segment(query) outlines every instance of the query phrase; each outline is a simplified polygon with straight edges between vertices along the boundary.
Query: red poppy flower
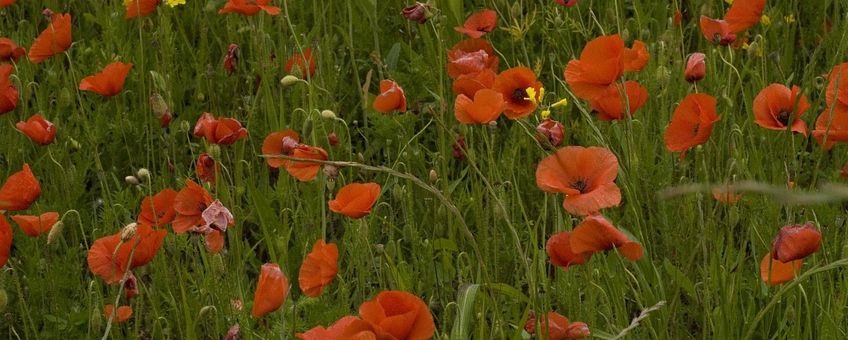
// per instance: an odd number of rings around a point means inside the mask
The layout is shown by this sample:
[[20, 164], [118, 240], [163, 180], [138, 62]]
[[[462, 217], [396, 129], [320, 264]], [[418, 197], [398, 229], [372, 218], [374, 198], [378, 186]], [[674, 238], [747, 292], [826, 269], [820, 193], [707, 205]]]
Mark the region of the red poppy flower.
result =
[[28, 137], [34, 142], [41, 145], [48, 145], [53, 142], [57, 129], [54, 125], [39, 114], [35, 114], [26, 121], [23, 121], [16, 123], [16, 128]]
[[[121, 306], [117, 308], [117, 314], [113, 322], [116, 323], [121, 323], [126, 321], [132, 317], [133, 311], [130, 306]], [[104, 316], [107, 320], [111, 318], [114, 311], [114, 307], [111, 303], [104, 306]]]
[[581, 265], [588, 261], [591, 257], [592, 253], [576, 253], [572, 250], [570, 240], [571, 236], [571, 232], [560, 232], [551, 236], [546, 243], [546, 252], [552, 264], [556, 266], [561, 267], [566, 270], [573, 265]]
[[[540, 321], [542, 331], [538, 337], [551, 340], [581, 339], [587, 337], [591, 334], [586, 324], [582, 322], [576, 322], [572, 323], [565, 317], [555, 312], [549, 311]], [[535, 317], [530, 317], [525, 324], [525, 331], [532, 335], [536, 334], [535, 324], [536, 322]]]
[[216, 181], [218, 169], [218, 165], [216, 161], [210, 156], [206, 153], [202, 153], [198, 158], [195, 164], [196, 173], [199, 179], [213, 185]]
[[828, 77], [828, 85], [826, 91], [826, 102], [828, 106], [832, 106], [835, 102], [839, 102], [842, 105], [848, 105], [848, 63], [844, 63], [837, 65], [833, 68]]
[[358, 318], [354, 318], [349, 321], [344, 329], [341, 331], [340, 340], [395, 340], [399, 339], [375, 325]]
[[417, 2], [413, 4], [404, 8], [401, 13], [402, 16], [409, 20], [422, 24], [426, 23], [429, 16], [430, 4]]
[[696, 82], [704, 79], [706, 70], [705, 61], [705, 54], [697, 52], [690, 55], [687, 60], [687, 64], [684, 73], [684, 77], [687, 82]]
[[315, 340], [338, 339], [342, 339], [342, 334], [351, 323], [359, 319], [354, 316], [345, 316], [335, 322], [329, 327], [325, 328], [321, 326], [317, 326], [303, 333], [296, 333], [296, 338], [303, 340]]
[[334, 199], [329, 201], [328, 204], [331, 211], [345, 215], [351, 218], [358, 219], [370, 214], [371, 209], [380, 195], [381, 187], [378, 183], [351, 183], [341, 188]]
[[452, 79], [456, 79], [462, 75], [479, 73], [486, 69], [488, 69], [497, 74], [499, 60], [489, 42], [482, 39], [468, 39], [459, 42], [450, 49], [447, 53], [448, 62], [447, 69], [448, 74]]
[[2, 64], [0, 67], [0, 115], [14, 110], [17, 106], [19, 95], [17, 88], [13, 86], [10, 77], [13, 70], [13, 65], [9, 64]]
[[[299, 134], [293, 130], [287, 129], [285, 130], [271, 133], [263, 140], [262, 153], [269, 156], [278, 155], [286, 155], [291, 156], [295, 149], [300, 145], [299, 140]], [[278, 168], [283, 167], [288, 163], [287, 160], [276, 158], [266, 158], [266, 161], [269, 166], [273, 168]]]
[[790, 281], [796, 276], [803, 264], [803, 259], [796, 260], [785, 263], [773, 259], [773, 255], [770, 251], [762, 258], [760, 266], [760, 274], [761, 280], [770, 286], [773, 286]]
[[28, 56], [32, 63], [37, 64], [57, 54], [59, 54], [70, 48], [72, 42], [71, 23], [71, 14], [53, 14], [50, 26], [43, 30], [33, 43], [30, 48]]
[[152, 196], [146, 196], [142, 201], [139, 214], [137, 221], [139, 224], [160, 227], [170, 223], [174, 220], [176, 213], [174, 207], [177, 194], [175, 190], [169, 188], [163, 190]]
[[[17, 0], [0, 0], [0, 8], [8, 7], [9, 6], [13, 5], [16, 1]], [[0, 265], [1, 268], [3, 266], [1, 265]]]
[[728, 187], [726, 188], [717, 188], [712, 190], [712, 194], [714, 199], [720, 202], [725, 204], [732, 205], [740, 201], [743, 197], [741, 193], [736, 193], [732, 188]]
[[469, 98], [473, 98], [477, 92], [483, 89], [490, 89], [493, 85], [497, 75], [494, 71], [487, 68], [481, 71], [476, 73], [462, 74], [453, 81], [452, 88], [455, 94], [458, 95], [462, 94]]
[[223, 248], [225, 243], [225, 239], [224, 232], [217, 230], [212, 230], [204, 235], [205, 241], [205, 247], [209, 252], [214, 254], [220, 252]]
[[601, 209], [620, 205], [621, 198], [620, 190], [614, 182], [618, 172], [618, 162], [616, 156], [606, 148], [595, 147], [568, 146], [558, 150], [555, 154], [548, 156], [539, 163], [536, 172], [536, 179], [537, 185], [542, 191], [564, 193], [566, 196], [562, 205], [569, 213], [577, 215], [586, 215], [597, 212]]
[[493, 90], [487, 89], [482, 89], [475, 94], [473, 100], [463, 94], [457, 96], [454, 107], [456, 119], [461, 123], [466, 124], [486, 124], [497, 120], [504, 108], [504, 102], [502, 94]]
[[288, 294], [289, 286], [288, 280], [277, 264], [269, 263], [262, 265], [259, 278], [255, 292], [254, 303], [251, 313], [254, 317], [259, 318], [280, 308], [285, 301]]
[[228, 48], [228, 50], [224, 60], [224, 67], [227, 72], [231, 73], [235, 71], [238, 59], [238, 44], [231, 43]]
[[40, 215], [41, 216], [19, 215], [10, 216], [19, 226], [26, 235], [32, 237], [36, 237], [49, 232], [52, 227], [59, 221], [59, 214], [56, 212], [48, 212]]
[[248, 131], [243, 127], [239, 121], [231, 118], [224, 118], [218, 119], [208, 112], [204, 112], [198, 120], [195, 126], [193, 133], [194, 137], [204, 137], [210, 144], [229, 145], [233, 144], [237, 141], [248, 137]]
[[26, 54], [26, 50], [24, 48], [18, 47], [14, 41], [8, 38], [2, 37], [0, 40], [0, 61], [12, 61], [16, 62], [21, 56]]
[[488, 9], [484, 9], [477, 12], [468, 17], [463, 26], [453, 28], [458, 32], [465, 34], [471, 38], [476, 39], [481, 37], [487, 33], [491, 32], [495, 29], [497, 21], [497, 14], [494, 10]]
[[618, 34], [609, 36], [602, 36], [589, 41], [581, 52], [580, 59], [569, 61], [564, 72], [564, 78], [576, 96], [583, 99], [592, 100], [603, 95], [609, 86], [615, 82], [624, 73], [624, 64], [623, 60], [625, 53], [624, 41]]
[[537, 135], [537, 139], [542, 145], [546, 147], [549, 145], [555, 147], [560, 145], [564, 137], [564, 126], [558, 121], [549, 118], [544, 120], [536, 127]]
[[0, 268], [2, 268], [6, 263], [10, 255], [13, 238], [13, 232], [11, 226], [8, 222], [3, 214], [0, 214]]
[[815, 140], [826, 150], [830, 150], [835, 143], [839, 142], [843, 143], [848, 142], [848, 105], [843, 105], [836, 102], [833, 106], [827, 107], [818, 117], [815, 124], [815, 128], [812, 133]]
[[710, 18], [702, 15], [700, 18], [700, 28], [705, 38], [709, 41], [724, 46], [730, 45], [736, 41], [737, 37], [736, 33], [731, 30], [729, 24], [724, 20]]
[[525, 117], [534, 111], [537, 107], [538, 99], [536, 101], [530, 100], [527, 90], [529, 87], [535, 89], [535, 93], [541, 93], [542, 83], [536, 80], [536, 75], [528, 68], [519, 66], [503, 71], [495, 80], [492, 89], [502, 94], [505, 103], [504, 114], [509, 118], [514, 120]]
[[[284, 160], [283, 166], [290, 175], [302, 182], [310, 181], [315, 179], [321, 167], [321, 163], [308, 162], [304, 161]], [[301, 144], [294, 148], [291, 154], [292, 157], [310, 159], [325, 161], [328, 159], [328, 154], [324, 149], [303, 144]]]
[[335, 277], [338, 271], [338, 258], [339, 254], [337, 245], [333, 243], [327, 244], [322, 240], [318, 240], [313, 246], [311, 252], [307, 255], [302, 264], [299, 272], [298, 279], [300, 288], [306, 296], [313, 297], [317, 297], [322, 293], [323, 289], [331, 283]]
[[571, 248], [576, 254], [588, 253], [592, 253], [614, 249], [617, 249], [623, 256], [632, 261], [638, 261], [643, 255], [643, 251], [642, 247], [638, 242], [631, 240], [602, 216], [598, 215], [593, 215], [585, 218], [572, 232], [570, 236], [570, 242]]
[[285, 70], [287, 74], [294, 74], [295, 69], [298, 69], [303, 78], [308, 79], [314, 75], [316, 71], [316, 62], [313, 56], [312, 48], [305, 48], [302, 53], [296, 53], [289, 57], [285, 66]]
[[406, 98], [403, 89], [395, 82], [391, 80], [380, 80], [380, 94], [374, 99], [373, 106], [376, 111], [383, 113], [389, 113], [396, 110], [400, 112], [405, 112], [407, 108]]
[[625, 48], [623, 56], [624, 68], [624, 72], [640, 72], [648, 62], [650, 58], [650, 55], [644, 42], [636, 39], [633, 43], [631, 48]]
[[753, 109], [755, 117], [755, 123], [764, 128], [774, 130], [786, 130], [791, 124], [791, 130], [796, 133], [807, 134], [807, 124], [799, 118], [808, 110], [810, 106], [806, 96], [802, 95], [799, 87], [793, 86], [791, 90], [782, 84], [771, 84], [762, 90], [755, 98], [753, 102]]
[[78, 88], [83, 91], [90, 91], [108, 97], [116, 95], [120, 93], [124, 86], [126, 78], [133, 64], [127, 64], [120, 62], [114, 62], [107, 65], [100, 73], [83, 78]]
[[435, 329], [433, 318], [426, 304], [418, 297], [409, 293], [401, 291], [385, 291], [380, 293], [373, 299], [363, 303], [358, 310], [362, 319], [375, 327], [389, 334], [397, 339], [414, 340], [428, 339], [433, 336]]
[[141, 16], [147, 16], [153, 13], [161, 2], [161, 0], [125, 0], [126, 11], [125, 18], [129, 19]]
[[569, 7], [571, 7], [576, 6], [579, 0], [555, 0], [556, 3], [562, 6]]
[[0, 189], [0, 210], [11, 211], [27, 210], [41, 195], [41, 189], [38, 181], [33, 174], [28, 164], [24, 164], [22, 170], [8, 177], [6, 181]]
[[[623, 91], [626, 95], [626, 99], [622, 94], [622, 91], [616, 86], [612, 86], [608, 87], [604, 94], [591, 102], [591, 109], [598, 113], [598, 119], [606, 121], [624, 119], [627, 114], [631, 116], [646, 103], [648, 96], [648, 90], [635, 81], [626, 81], [624, 85]], [[624, 110], [627, 105], [628, 111]]]
[[765, 6], [766, 0], [748, 0], [746, 1], [735, 1], [725, 15], [724, 19], [713, 19], [702, 15], [700, 19], [700, 27], [702, 32], [706, 39], [714, 43], [726, 46], [736, 41], [737, 34], [746, 30], [757, 23], [760, 19]]
[[705, 143], [710, 137], [714, 123], [718, 121], [719, 117], [716, 113], [716, 98], [705, 94], [694, 93], [686, 96], [676, 109], [666, 130], [665, 137], [665, 141], [667, 149], [673, 152], [683, 152], [680, 157], [683, 157], [686, 150]]
[[264, 11], [268, 14], [274, 16], [278, 15], [281, 11], [279, 7], [273, 6], [269, 6], [270, 0], [228, 0], [224, 7], [217, 13], [221, 14], [232, 13], [237, 13], [250, 16], [255, 15], [261, 11]]
[[186, 181], [186, 187], [179, 191], [174, 199], [174, 208], [176, 212], [176, 216], [172, 223], [172, 227], [175, 233], [180, 234], [190, 231], [195, 231], [205, 224], [202, 214], [213, 201], [211, 195], [201, 186], [188, 178]]
[[167, 230], [155, 230], [149, 225], [138, 225], [134, 236], [125, 242], [121, 242], [121, 231], [115, 234], [103, 237], [95, 240], [88, 252], [87, 261], [90, 270], [96, 275], [102, 278], [107, 284], [111, 284], [120, 282], [127, 270], [145, 265], [151, 262], [162, 245], [167, 234]]
[[792, 225], [784, 226], [773, 241], [772, 246], [772, 258], [784, 263], [802, 259], [818, 251], [821, 245], [821, 234], [812, 223], [809, 222], [803, 225]]

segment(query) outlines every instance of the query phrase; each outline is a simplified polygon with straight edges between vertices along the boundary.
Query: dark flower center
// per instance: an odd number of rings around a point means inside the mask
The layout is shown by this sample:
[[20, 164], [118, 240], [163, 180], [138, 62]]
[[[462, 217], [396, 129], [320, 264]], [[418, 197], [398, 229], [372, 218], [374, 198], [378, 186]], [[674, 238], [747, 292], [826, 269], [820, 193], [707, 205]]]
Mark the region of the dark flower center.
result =
[[522, 102], [526, 101], [527, 95], [526, 89], [518, 88], [513, 91], [512, 98], [512, 100], [518, 102]]
[[776, 118], [783, 126], [787, 126], [789, 122], [789, 119], [791, 115], [791, 112], [789, 112], [781, 110], [778, 114]]
[[586, 180], [581, 178], [571, 184], [571, 187], [577, 190], [582, 194], [586, 192], [588, 188], [588, 184]]

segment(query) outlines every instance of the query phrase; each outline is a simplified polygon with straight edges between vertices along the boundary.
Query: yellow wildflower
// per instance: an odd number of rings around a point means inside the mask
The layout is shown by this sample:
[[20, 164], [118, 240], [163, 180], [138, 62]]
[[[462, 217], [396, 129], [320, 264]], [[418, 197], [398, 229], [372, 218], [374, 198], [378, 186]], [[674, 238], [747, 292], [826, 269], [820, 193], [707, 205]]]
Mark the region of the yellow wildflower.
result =
[[543, 87], [540, 87], [540, 89], [538, 95], [537, 94], [535, 88], [532, 87], [528, 87], [525, 91], [527, 94], [529, 96], [523, 99], [530, 101], [535, 105], [539, 105], [542, 100], [545, 91]]
[[560, 107], [564, 107], [568, 105], [568, 100], [565, 98], [562, 99], [551, 105], [551, 107], [556, 108]]
[[167, 5], [171, 7], [174, 7], [178, 5], [184, 5], [186, 4], [186, 0], [165, 0]]
[[550, 110], [543, 110], [540, 114], [541, 118], [544, 120], [549, 118], [551, 114]]
[[788, 24], [790, 24], [795, 23], [796, 19], [795, 20], [794, 14], [790, 14], [784, 17], [784, 21]]
[[770, 18], [766, 15], [762, 15], [760, 19], [760, 23], [764, 26], [769, 26], [771, 22]]

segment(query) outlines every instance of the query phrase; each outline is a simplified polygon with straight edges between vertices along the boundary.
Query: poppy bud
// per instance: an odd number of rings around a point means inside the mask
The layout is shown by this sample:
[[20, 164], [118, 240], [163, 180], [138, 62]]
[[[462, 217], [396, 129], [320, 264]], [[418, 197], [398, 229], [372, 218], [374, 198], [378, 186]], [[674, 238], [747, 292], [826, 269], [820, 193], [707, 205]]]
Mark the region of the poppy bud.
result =
[[546, 119], [539, 124], [536, 128], [537, 132], [537, 140], [544, 145], [546, 145], [545, 140], [550, 143], [550, 145], [554, 147], [559, 146], [563, 139], [564, 133], [564, 129], [563, 125], [559, 122], [552, 119]]
[[198, 313], [198, 319], [202, 319], [208, 314], [215, 309], [215, 307], [210, 305], [208, 305], [201, 308]]
[[565, 339], [579, 339], [587, 337], [591, 335], [590, 331], [587, 324], [583, 322], [574, 322], [568, 325], [566, 330], [566, 334]]
[[332, 165], [325, 165], [323, 168], [324, 175], [329, 179], [333, 179], [337, 178], [338, 174], [338, 168]]
[[153, 93], [149, 98], [149, 103], [153, 112], [160, 118], [164, 115], [170, 111], [167, 104], [163, 97], [158, 93]]
[[465, 147], [466, 149], [464, 137], [461, 136], [460, 135], [452, 146], [453, 150], [453, 158], [457, 160], [464, 160], [465, 158]]
[[54, 13], [50, 8], [46, 8], [42, 11], [42, 15], [48, 20], [52, 20], [51, 19], [54, 14]]
[[95, 330], [100, 330], [100, 329], [102, 325], [102, 314], [98, 309], [94, 308], [93, 307], [92, 312], [92, 313], [90, 317], [89, 324]]
[[64, 227], [64, 223], [61, 221], [59, 221], [53, 225], [48, 234], [47, 240], [47, 244], [49, 245], [55, 242], [58, 237], [60, 236], [62, 231]]
[[216, 253], [212, 258], [212, 263], [211, 261], [213, 271], [216, 273], [220, 274], [224, 274], [225, 272], [225, 267], [222, 255], [220, 253]]
[[213, 145], [209, 145], [207, 154], [208, 153], [212, 158], [213, 159], [221, 159], [220, 156], [221, 150], [220, 152], [220, 147], [216, 144], [211, 144]]
[[283, 86], [288, 87], [294, 85], [300, 81], [301, 81], [301, 79], [293, 75], [287, 75], [282, 78], [280, 82]]
[[183, 120], [180, 124], [180, 130], [183, 131], [192, 131], [191, 123], [187, 121]]
[[804, 258], [818, 251], [821, 245], [821, 234], [811, 222], [801, 225], [792, 225], [784, 226], [773, 241], [772, 246], [772, 258], [781, 262], [786, 263]]
[[662, 65], [661, 65], [656, 69], [655, 73], [655, 77], [658, 81], [662, 82], [666, 82], [670, 79], [671, 73], [669, 69]]
[[420, 24], [425, 24], [429, 16], [429, 4], [419, 3], [421, 2], [416, 2], [416, 3], [403, 9], [401, 15], [410, 21], [414, 21]]
[[238, 50], [238, 44], [231, 43], [228, 48], [228, 51], [224, 61], [224, 68], [228, 73], [232, 73], [236, 68], [236, 64], [238, 60], [237, 52]]
[[135, 186], [140, 184], [139, 179], [134, 176], [130, 175], [125, 177], [125, 181], [128, 185], [132, 185]]
[[240, 328], [239, 324], [234, 324], [227, 332], [223, 339], [226, 340], [239, 340], [241, 339], [240, 334]]
[[686, 81], [691, 82], [689, 83], [696, 82], [702, 80], [705, 76], [705, 54], [697, 52], [690, 55], [688, 59], [684, 74]]
[[137, 228], [137, 223], [134, 223], [134, 222], [127, 225], [122, 229], [121, 234], [121, 240], [122, 242], [126, 242], [133, 238], [135, 235]]
[[237, 312], [243, 310], [244, 306], [242, 301], [239, 299], [233, 299], [230, 301], [231, 307], [232, 309]]
[[150, 172], [149, 170], [145, 168], [142, 168], [138, 170], [136, 175], [139, 180], [146, 182], [150, 180]]
[[335, 119], [337, 118], [336, 114], [333, 111], [329, 110], [322, 110], [320, 114], [322, 118], [329, 119]]
[[338, 145], [339, 141], [337, 136], [335, 132], [332, 132], [328, 134], [328, 141], [331, 146], [335, 146]]
[[436, 183], [438, 179], [438, 175], [435, 169], [431, 169], [429, 173], [429, 179], [431, 184], [435, 184]]

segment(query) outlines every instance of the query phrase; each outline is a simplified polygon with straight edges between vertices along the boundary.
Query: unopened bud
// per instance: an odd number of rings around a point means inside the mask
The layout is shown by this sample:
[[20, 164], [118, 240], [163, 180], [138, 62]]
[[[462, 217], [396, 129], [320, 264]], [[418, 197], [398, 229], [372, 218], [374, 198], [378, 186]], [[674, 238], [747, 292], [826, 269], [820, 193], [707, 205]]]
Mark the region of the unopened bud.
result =
[[208, 305], [201, 308], [198, 313], [198, 319], [203, 319], [203, 317], [212, 312], [216, 310], [214, 306]]
[[207, 153], [214, 159], [218, 160], [221, 159], [220, 156], [221, 152], [220, 147], [218, 144], [210, 144], [207, 149]]
[[52, 228], [50, 230], [47, 237], [47, 244], [49, 245], [54, 243], [61, 235], [64, 225], [63, 221], [58, 221], [58, 222], [54, 224]]
[[239, 340], [241, 339], [240, 332], [240, 328], [239, 324], [234, 324], [227, 332], [223, 339], [226, 340]]
[[337, 117], [335, 113], [333, 111], [329, 110], [324, 110], [320, 112], [321, 116], [322, 117], [326, 119], [336, 119]]
[[149, 97], [149, 102], [152, 110], [156, 115], [157, 117], [161, 117], [170, 111], [167, 104], [163, 97], [159, 93], [155, 93]]
[[336, 166], [330, 165], [325, 165], [323, 168], [324, 175], [329, 179], [335, 179], [338, 175], [338, 169]]
[[149, 170], [145, 168], [142, 168], [138, 170], [136, 175], [139, 180], [146, 182], [150, 180], [150, 172]]
[[138, 185], [140, 184], [139, 179], [136, 177], [132, 175], [130, 175], [125, 177], [125, 182], [129, 185], [134, 185], [132, 186]]
[[121, 234], [121, 241], [126, 242], [133, 238], [137, 230], [137, 223], [134, 223], [134, 222], [127, 225], [122, 229]]
[[429, 173], [429, 179], [431, 184], [432, 184], [436, 183], [438, 179], [438, 175], [436, 171], [433, 169], [431, 169]]
[[288, 87], [297, 84], [301, 79], [293, 75], [287, 75], [282, 78], [280, 82], [283, 86]]

